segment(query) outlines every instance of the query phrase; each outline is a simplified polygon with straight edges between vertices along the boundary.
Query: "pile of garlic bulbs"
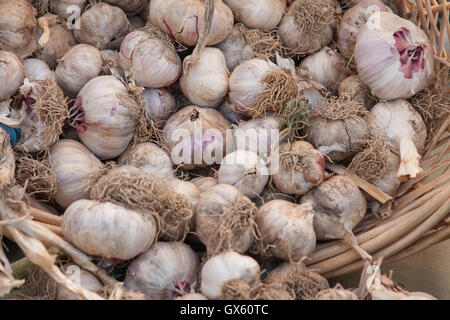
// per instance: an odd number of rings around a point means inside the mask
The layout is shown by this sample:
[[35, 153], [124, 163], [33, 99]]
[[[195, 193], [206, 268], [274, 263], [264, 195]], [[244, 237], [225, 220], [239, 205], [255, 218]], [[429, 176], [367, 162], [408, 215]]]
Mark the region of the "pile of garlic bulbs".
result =
[[[341, 239], [364, 256], [352, 233], [370, 210], [379, 210], [376, 200], [361, 190], [357, 180], [330, 170], [328, 164], [345, 166], [380, 190], [394, 196], [401, 182], [421, 175], [421, 155], [427, 142], [427, 127], [408, 99], [429, 86], [434, 78], [434, 56], [431, 42], [420, 28], [393, 13], [381, 0], [363, 0], [352, 6], [341, 7], [338, 0], [269, 0], [247, 1], [223, 0], [143, 0], [113, 1], [53, 0], [51, 6], [32, 7], [37, 1], [0, 0], [0, 144], [11, 163], [9, 140], [3, 137], [7, 131], [15, 152], [46, 165], [55, 177], [55, 191], [48, 204], [62, 217], [59, 235], [108, 270], [117, 270], [126, 287], [154, 299], [359, 299], [351, 290], [330, 289], [327, 280], [301, 263], [330, 240]], [[100, 293], [101, 283], [85, 269], [81, 285]], [[81, 16], [74, 20], [69, 12], [78, 7]], [[70, 299], [70, 293], [60, 289], [59, 299]], [[365, 172], [374, 164], [377, 175]]]

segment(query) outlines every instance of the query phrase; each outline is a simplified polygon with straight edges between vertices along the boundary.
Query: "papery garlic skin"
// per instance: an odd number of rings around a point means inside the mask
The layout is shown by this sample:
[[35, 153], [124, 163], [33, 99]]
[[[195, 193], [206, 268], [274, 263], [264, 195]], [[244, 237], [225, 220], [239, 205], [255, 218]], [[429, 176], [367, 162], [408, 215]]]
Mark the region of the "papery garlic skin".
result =
[[224, 0], [225, 4], [230, 7], [233, 12], [235, 19], [250, 28], [255, 28], [266, 31], [269, 31], [275, 28], [280, 22], [284, 14], [286, 7], [286, 0], [251, 0], [247, 1], [235, 0]]
[[[201, 31], [205, 22], [204, 19], [206, 7], [205, 2], [198, 0], [154, 0], [150, 2], [150, 22], [162, 29], [172, 37], [181, 43], [187, 46], [192, 46], [196, 45]], [[214, 13], [211, 24], [211, 28], [206, 41], [206, 46], [212, 46], [225, 40], [233, 27], [234, 19], [231, 9], [220, 0], [214, 0]]]
[[102, 59], [100, 51], [96, 48], [92, 46], [84, 44], [80, 44], [75, 46], [66, 53], [59, 63], [55, 71], [56, 80], [58, 84], [67, 96], [71, 97], [75, 97], [87, 82], [100, 74], [102, 66]]
[[173, 176], [174, 168], [173, 164], [168, 153], [156, 144], [149, 142], [143, 142], [145, 143], [140, 143], [125, 151], [118, 159], [118, 164], [135, 166], [142, 171], [156, 176], [165, 177], [169, 177]]
[[199, 177], [189, 181], [191, 182], [197, 186], [201, 193], [202, 192], [206, 191], [218, 184], [218, 182], [216, 178], [212, 177]]
[[356, 184], [349, 178], [345, 176], [334, 176], [324, 182], [319, 186], [313, 189], [301, 198], [301, 203], [308, 203], [312, 205], [314, 212], [314, 229], [318, 240], [343, 239], [347, 232], [351, 232], [354, 227], [361, 221], [365, 214], [367, 205], [365, 197]]
[[102, 75], [112, 75], [120, 79], [125, 79], [125, 76], [124, 71], [121, 66], [120, 63], [119, 59], [119, 55], [117, 51], [106, 49], [100, 51], [102, 58]]
[[214, 164], [220, 163], [225, 155], [233, 149], [233, 138], [230, 129], [232, 124], [217, 111], [211, 108], [202, 108], [195, 106], [188, 106], [183, 108], [171, 116], [167, 121], [163, 129], [163, 134], [164, 140], [170, 150], [172, 162], [176, 165], [181, 165], [187, 170], [193, 170], [208, 167]]
[[[280, 167], [277, 173], [272, 176], [273, 181], [278, 190], [284, 193], [289, 194], [302, 195], [309, 191], [312, 188], [322, 183], [325, 178], [325, 160], [321, 152], [315, 149], [312, 145], [305, 141], [296, 141], [292, 143], [285, 143], [279, 146], [280, 162]], [[283, 162], [285, 161], [290, 161], [287, 163]]]
[[273, 200], [264, 204], [259, 210], [256, 220], [265, 244], [269, 246], [274, 257], [287, 261], [293, 260], [298, 262], [302, 257], [310, 255], [316, 246], [316, 237], [313, 226], [314, 212], [312, 206], [309, 204], [298, 205], [284, 200]]
[[105, 3], [98, 3], [92, 6], [81, 15], [80, 22], [80, 28], [73, 31], [76, 40], [80, 43], [85, 43], [96, 47], [99, 49], [115, 49], [119, 47], [123, 37], [130, 31], [130, 25], [125, 13], [122, 9]]
[[401, 18], [392, 13], [384, 12], [378, 12], [371, 15], [366, 24], [359, 30], [354, 53], [358, 69], [358, 73], [362, 82], [369, 86], [373, 95], [382, 100], [407, 99], [428, 86], [434, 75], [434, 58], [433, 47], [423, 30], [409, 21]]
[[232, 185], [235, 187], [246, 196], [250, 198], [255, 198], [261, 193], [268, 182], [269, 178], [269, 170], [265, 161], [252, 151], [241, 150], [237, 150], [228, 154], [222, 161], [218, 173], [218, 182]]
[[1, 82], [0, 91], [0, 101], [8, 100], [19, 88], [24, 80], [24, 67], [21, 61], [17, 56], [10, 52], [0, 50], [0, 84]]
[[226, 64], [225, 58], [222, 52], [218, 48], [206, 47], [200, 54], [197, 62], [193, 65], [181, 76], [180, 81], [181, 90], [190, 102], [201, 107], [216, 107], [221, 103], [228, 92], [229, 74]]
[[363, 100], [366, 110], [370, 110], [376, 102], [374, 98], [370, 95], [370, 89], [363, 83], [361, 81], [357, 75], [353, 75], [344, 79], [340, 84], [338, 88], [338, 92], [339, 96], [347, 96], [353, 100]]
[[337, 90], [340, 83], [342, 81], [346, 78], [346, 73], [344, 72], [345, 66], [345, 59], [336, 51], [325, 45], [320, 51], [305, 58], [300, 64], [299, 68], [301, 69], [314, 80], [320, 83], [330, 90]]
[[[99, 293], [104, 287], [102, 283], [90, 272], [80, 268], [78, 265], [73, 264], [64, 266], [64, 272], [69, 279], [81, 287], [92, 292]], [[73, 294], [62, 286], [58, 285], [57, 291], [57, 295], [56, 300], [80, 300], [77, 296]]]
[[110, 4], [110, 5], [119, 7], [129, 14], [137, 14], [143, 11], [145, 8], [147, 0], [106, 0], [104, 1]]
[[64, 139], [57, 142], [50, 151], [49, 160], [56, 175], [57, 179], [57, 190], [55, 196], [55, 200], [61, 207], [66, 208], [75, 201], [82, 199], [89, 199], [89, 193], [87, 189], [94, 181], [95, 176], [98, 175], [102, 167], [102, 163], [83, 145], [77, 141], [68, 139]]
[[155, 300], [168, 300], [190, 293], [195, 287], [199, 263], [196, 253], [187, 245], [181, 242], [157, 242], [148, 250], [133, 261], [128, 267], [125, 279], [125, 286], [129, 288], [143, 292], [151, 298]]
[[229, 280], [237, 279], [245, 281], [251, 285], [257, 283], [259, 279], [260, 268], [257, 262], [253, 258], [239, 254], [233, 251], [229, 251], [215, 256], [206, 261], [201, 270], [201, 292], [209, 299], [217, 300], [221, 298], [222, 288], [223, 284]]
[[39, 59], [31, 58], [23, 60], [24, 72], [25, 77], [31, 81], [56, 80], [55, 79], [55, 74], [48, 66], [45, 62]]
[[366, 120], [371, 131], [383, 139], [392, 151], [400, 155], [401, 162], [396, 176], [402, 180], [410, 178], [414, 178], [424, 170], [420, 166], [421, 155], [419, 154], [424, 150], [427, 137], [426, 127], [420, 114], [405, 100], [400, 99], [388, 102], [381, 102], [375, 105], [367, 116]]
[[81, 109], [84, 114], [84, 120], [78, 128], [79, 138], [93, 153], [101, 159], [111, 159], [116, 157], [124, 152], [132, 138], [135, 130], [137, 104], [131, 97], [125, 85], [119, 80], [112, 76], [100, 76], [88, 81], [79, 93], [75, 104]]
[[259, 59], [253, 59], [245, 62], [236, 67], [232, 73], [229, 80], [229, 92], [230, 102], [234, 105], [236, 114], [248, 115], [250, 106], [257, 100], [259, 94], [263, 92], [265, 88], [265, 84], [263, 82], [264, 77], [270, 72], [282, 72], [282, 69], [273, 63], [272, 62]]
[[[83, 10], [85, 6], [86, 2], [86, 0], [54, 0], [52, 1], [51, 10], [52, 12], [62, 18], [67, 20], [70, 17], [75, 14], [81, 13]], [[73, 6], [77, 6], [79, 8], [71, 7]]]
[[149, 248], [155, 240], [157, 229], [155, 221], [151, 216], [146, 216], [137, 212], [109, 202], [100, 202], [89, 200], [78, 200], [70, 205], [66, 210], [63, 216], [62, 223], [62, 229], [65, 239], [73, 244], [87, 254], [108, 259], [130, 260]]
[[134, 79], [136, 79], [136, 84], [148, 88], [157, 88], [169, 86], [175, 82], [181, 74], [182, 70], [182, 64], [180, 59], [173, 47], [168, 46], [165, 42], [143, 29], [132, 32], [125, 37], [121, 43], [119, 55], [120, 59], [120, 63], [123, 69], [130, 72]]
[[175, 99], [171, 93], [167, 90], [163, 88], [146, 88], [142, 93], [142, 97], [144, 100], [147, 113], [146, 113], [149, 118], [153, 120], [166, 119], [175, 112], [177, 107]]

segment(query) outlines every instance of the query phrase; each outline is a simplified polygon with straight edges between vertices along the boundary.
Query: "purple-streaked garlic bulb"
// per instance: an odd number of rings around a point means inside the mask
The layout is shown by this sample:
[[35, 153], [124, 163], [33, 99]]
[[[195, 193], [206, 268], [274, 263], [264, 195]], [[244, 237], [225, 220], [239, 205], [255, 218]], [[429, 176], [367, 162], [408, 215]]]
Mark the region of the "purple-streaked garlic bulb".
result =
[[191, 293], [195, 288], [199, 263], [196, 253], [187, 245], [181, 242], [157, 242], [152, 247], [137, 258], [128, 266], [125, 279], [125, 286], [132, 289], [142, 292], [154, 300], [170, 300]]
[[0, 91], [0, 101], [8, 100], [19, 88], [24, 80], [24, 67], [21, 61], [17, 56], [10, 52], [0, 50], [0, 84], [1, 82]]
[[87, 254], [117, 261], [130, 260], [148, 249], [154, 242], [156, 237], [157, 227], [155, 220], [152, 216], [140, 213], [109, 202], [101, 202], [90, 200], [78, 200], [70, 205], [65, 211], [62, 221], [62, 230], [65, 239], [73, 244]]
[[301, 203], [309, 204], [313, 207], [314, 213], [314, 228], [317, 239], [320, 240], [343, 239], [346, 234], [352, 231], [353, 228], [361, 221], [365, 214], [367, 204], [364, 195], [353, 181], [349, 178], [345, 176], [334, 176], [324, 182], [319, 186], [313, 189], [301, 198]]
[[433, 47], [424, 31], [410, 21], [403, 19], [392, 13], [384, 12], [376, 12], [369, 17], [367, 23], [359, 30], [354, 53], [360, 79], [370, 88], [373, 95], [380, 99], [387, 100], [392, 100], [400, 98], [407, 99], [428, 86], [434, 75], [434, 54]]
[[313, 225], [313, 221], [315, 213], [310, 204], [302, 204], [300, 205], [283, 200], [273, 200], [266, 203], [259, 209], [256, 220], [264, 243], [267, 246], [274, 257], [287, 261], [298, 261], [302, 258], [312, 253], [316, 244], [316, 237]]
[[23, 59], [24, 73], [25, 77], [31, 81], [56, 80], [55, 79], [55, 75], [54, 73], [45, 62], [39, 59], [33, 58], [29, 58], [24, 60]]
[[414, 178], [424, 170], [420, 166], [421, 155], [420, 154], [424, 149], [427, 137], [427, 132], [426, 127], [421, 116], [406, 100], [399, 99], [388, 102], [380, 102], [373, 107], [366, 118], [369, 128], [373, 133], [383, 139], [392, 151], [399, 155], [401, 160], [397, 175], [400, 179], [404, 180], [410, 178]]
[[142, 98], [144, 99], [147, 115], [150, 119], [155, 120], [166, 119], [175, 112], [177, 107], [175, 99], [171, 93], [167, 89], [161, 88], [146, 88], [142, 94]]
[[274, 183], [278, 190], [287, 194], [302, 195], [309, 191], [312, 188], [321, 184], [325, 178], [325, 160], [323, 154], [315, 149], [311, 144], [305, 141], [294, 141], [296, 142], [282, 144], [279, 148], [279, 169], [272, 177]]

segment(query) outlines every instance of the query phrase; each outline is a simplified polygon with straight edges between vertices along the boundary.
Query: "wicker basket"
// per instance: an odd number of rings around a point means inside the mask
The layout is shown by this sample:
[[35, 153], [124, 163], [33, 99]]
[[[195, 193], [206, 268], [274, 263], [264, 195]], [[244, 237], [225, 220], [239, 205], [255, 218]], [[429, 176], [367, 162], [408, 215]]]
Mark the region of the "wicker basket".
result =
[[[427, 147], [422, 156], [424, 171], [421, 175], [402, 184], [396, 195], [390, 200], [384, 195], [378, 195], [377, 199], [387, 203], [391, 200], [392, 210], [390, 216], [383, 219], [375, 219], [369, 216], [365, 218], [356, 231], [356, 238], [360, 247], [372, 255], [373, 259], [383, 259], [384, 263], [400, 260], [450, 238], [450, 151], [450, 116], [433, 124], [432, 134]], [[436, 81], [442, 81], [448, 89], [448, 71], [450, 66], [450, 58], [445, 46], [450, 37], [449, 13], [450, 9], [450, 3], [445, 0], [396, 0], [396, 4], [402, 16], [419, 26], [425, 31], [434, 46], [437, 73], [441, 77]], [[358, 253], [342, 241], [334, 241], [319, 247], [305, 263], [329, 279], [363, 269], [364, 263]], [[358, 180], [354, 175], [343, 167], [330, 165], [329, 169], [337, 173], [348, 175]], [[360, 181], [360, 186], [367, 191], [372, 189], [364, 181]], [[376, 195], [377, 191], [372, 190]]]

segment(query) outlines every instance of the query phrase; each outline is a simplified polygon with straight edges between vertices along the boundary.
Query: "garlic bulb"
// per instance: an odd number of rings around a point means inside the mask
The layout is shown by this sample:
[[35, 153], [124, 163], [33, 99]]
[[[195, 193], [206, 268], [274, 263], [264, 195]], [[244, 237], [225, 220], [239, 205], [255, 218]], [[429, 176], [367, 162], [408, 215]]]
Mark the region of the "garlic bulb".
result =
[[247, 252], [254, 240], [254, 219], [257, 209], [255, 205], [237, 189], [230, 185], [220, 183], [204, 191], [200, 194], [200, 198], [195, 218], [196, 220], [196, 234], [201, 241], [207, 248], [208, 254], [212, 255], [220, 253], [224, 251], [231, 250], [241, 253]]
[[24, 72], [24, 77], [32, 81], [55, 80], [55, 74], [48, 66], [45, 62], [39, 59], [31, 58], [23, 60]]
[[260, 267], [257, 262], [251, 257], [242, 255], [233, 251], [229, 251], [215, 256], [206, 261], [201, 270], [201, 293], [205, 295], [208, 299], [214, 299], [216, 300], [221, 298], [223, 285], [228, 281], [237, 279], [245, 281], [250, 285], [258, 284], [259, 280]]
[[[51, 11], [60, 17], [67, 20], [70, 17], [74, 14], [81, 14], [85, 6], [86, 2], [86, 0], [52, 0], [51, 5]], [[75, 6], [77, 7], [72, 7]]]
[[359, 299], [352, 291], [346, 290], [342, 288], [329, 288], [331, 289], [326, 289], [321, 291], [315, 296], [315, 300], [359, 300]]
[[127, 147], [133, 136], [135, 128], [137, 108], [136, 100], [133, 100], [124, 84], [119, 80], [112, 76], [99, 76], [87, 82], [79, 93], [73, 109], [78, 115], [71, 124], [77, 128], [80, 139], [93, 153], [101, 159], [111, 159], [116, 157], [123, 153]]
[[330, 90], [337, 90], [340, 83], [346, 78], [345, 65], [345, 61], [343, 57], [339, 55], [336, 50], [334, 50], [327, 46], [325, 46], [320, 51], [305, 58], [301, 63], [299, 67], [304, 73]]
[[[64, 266], [64, 272], [67, 277], [72, 281], [81, 287], [92, 292], [99, 293], [102, 291], [103, 287], [102, 283], [91, 273], [85, 270], [74, 264]], [[62, 286], [58, 285], [57, 291], [57, 295], [56, 300], [78, 300], [77, 296], [76, 296]]]
[[148, 250], [133, 261], [128, 267], [125, 279], [125, 286], [129, 288], [143, 292], [151, 298], [157, 300], [166, 300], [171, 299], [188, 294], [195, 288], [199, 263], [196, 253], [187, 245], [181, 242], [157, 242]]
[[279, 132], [280, 123], [280, 119], [275, 116], [268, 116], [263, 118], [257, 118], [246, 121], [240, 121], [238, 127], [234, 127], [233, 133], [235, 140], [235, 145], [237, 150], [245, 150], [254, 152], [263, 159], [267, 160], [271, 152], [272, 144], [277, 140]]
[[118, 159], [118, 164], [123, 165], [129, 165], [134, 166], [144, 172], [158, 176], [164, 177], [173, 176], [173, 170], [174, 172], [173, 164], [167, 152], [157, 145], [150, 142], [143, 142], [145, 143], [140, 143], [125, 151]]
[[43, 30], [38, 33], [39, 37], [40, 49], [36, 56], [47, 63], [51, 69], [55, 69], [58, 65], [58, 61], [74, 46], [77, 44], [71, 30], [69, 30], [66, 24], [60, 17], [53, 15], [47, 14], [37, 20], [40, 26]]
[[250, 198], [255, 198], [261, 193], [268, 182], [270, 174], [266, 162], [255, 153], [251, 151], [241, 150], [237, 150], [228, 154], [222, 161], [218, 174], [218, 182], [233, 185], [246, 196]]
[[400, 179], [414, 178], [424, 170], [420, 166], [421, 153], [424, 149], [427, 137], [426, 127], [420, 115], [407, 101], [399, 99], [391, 102], [381, 102], [375, 105], [367, 116], [366, 120], [371, 131], [384, 140], [392, 151], [400, 155], [401, 161], [397, 174]]
[[62, 230], [65, 239], [73, 244], [87, 254], [108, 259], [123, 260], [129, 260], [148, 249], [152, 245], [155, 240], [157, 229], [155, 221], [151, 216], [141, 214], [133, 210], [130, 210], [118, 205], [107, 202], [100, 202], [82, 199], [72, 203], [65, 211], [62, 220]]
[[163, 129], [163, 134], [164, 140], [170, 151], [172, 162], [176, 165], [181, 165], [187, 170], [199, 169], [221, 162], [224, 156], [233, 150], [233, 139], [231, 131], [226, 129], [231, 128], [231, 123], [227, 120], [216, 110], [209, 108], [202, 108], [195, 106], [187, 106], [178, 111], [168, 119]]
[[8, 100], [19, 88], [24, 80], [24, 67], [20, 59], [15, 55], [7, 51], [0, 50], [0, 84], [1, 82], [0, 91], [0, 101]]
[[75, 201], [82, 199], [89, 199], [89, 193], [87, 189], [94, 181], [102, 168], [102, 164], [84, 145], [74, 140], [64, 139], [57, 142], [52, 148], [49, 155], [49, 160], [57, 177], [57, 188], [55, 200], [61, 207], [66, 208]]
[[69, 50], [60, 61], [55, 71], [56, 80], [58, 84], [68, 97], [75, 97], [87, 82], [100, 74], [102, 66], [102, 59], [100, 51], [96, 48], [92, 46], [84, 44], [79, 44]]
[[333, 97], [327, 99], [321, 108], [310, 113], [310, 125], [305, 128], [306, 140], [312, 144], [316, 149], [325, 154], [333, 161], [341, 161], [351, 156], [360, 150], [363, 141], [366, 137], [368, 133], [368, 126], [363, 117], [367, 112], [363, 106], [363, 102], [358, 100], [350, 100], [347, 96], [337, 98]]
[[317, 151], [312, 145], [304, 141], [294, 141], [296, 142], [282, 144], [279, 148], [279, 170], [272, 177], [275, 185], [279, 191], [288, 194], [302, 195], [309, 191], [312, 188], [321, 184], [325, 178], [325, 160], [321, 152]]
[[391, 9], [384, 4], [381, 0], [361, 0], [354, 6], [346, 11], [345, 12], [340, 20], [338, 28], [338, 37], [337, 46], [341, 54], [347, 58], [352, 58], [359, 29], [366, 23], [369, 16], [375, 12], [383, 11], [387, 12], [391, 12]]
[[367, 23], [359, 30], [354, 53], [358, 69], [358, 73], [362, 82], [369, 86], [373, 95], [380, 99], [391, 100], [402, 98], [407, 99], [428, 86], [434, 74], [434, 58], [433, 47], [423, 30], [411, 22], [401, 18], [392, 13], [384, 12], [376, 12], [369, 17]]
[[181, 90], [191, 103], [195, 104], [201, 107], [217, 107], [222, 101], [228, 92], [229, 72], [227, 68], [225, 58], [222, 52], [216, 48], [208, 47], [203, 49], [198, 57], [198, 61], [187, 70], [183, 74], [180, 79]]
[[313, 220], [315, 214], [311, 205], [307, 204], [298, 205], [284, 200], [273, 200], [266, 203], [259, 209], [256, 221], [259, 228], [265, 245], [269, 247], [272, 254], [276, 258], [288, 261], [299, 261], [302, 257], [307, 256], [313, 252], [316, 244], [316, 238], [313, 226]]
[[125, 11], [127, 13], [132, 15], [140, 13], [141, 11], [145, 9], [146, 4], [147, 0], [105, 0], [105, 2], [110, 4], [110, 5], [119, 7]]
[[[203, 29], [206, 6], [206, 2], [201, 0], [154, 0], [150, 2], [150, 20], [153, 25], [157, 26], [167, 32], [170, 36], [186, 46], [194, 46], [198, 40], [200, 31]], [[211, 23], [211, 29], [207, 38], [206, 45], [211, 46], [219, 43], [226, 39], [233, 26], [234, 20], [233, 14], [230, 8], [223, 3], [222, 0], [212, 0], [214, 4], [214, 14]]]
[[228, 97], [221, 105], [218, 109], [219, 112], [228, 120], [233, 124], [238, 124], [239, 121], [247, 119], [247, 117], [245, 117], [235, 112], [235, 106], [230, 103]]
[[0, 16], [0, 49], [11, 52], [22, 58], [30, 56], [37, 48], [37, 43], [34, 38], [34, 35], [37, 29], [36, 11], [27, 0], [2, 0], [0, 3], [0, 12], [2, 13]]
[[123, 37], [130, 31], [130, 25], [125, 13], [122, 9], [105, 3], [97, 3], [92, 6], [81, 15], [80, 22], [80, 28], [73, 31], [76, 40], [80, 43], [88, 44], [96, 47], [99, 49], [111, 49], [119, 47]]
[[205, 296], [200, 293], [189, 293], [180, 297], [176, 298], [178, 300], [208, 300]]
[[146, 28], [132, 32], [125, 37], [121, 43], [119, 55], [120, 59], [120, 63], [124, 71], [129, 71], [135, 80], [137, 85], [149, 88], [158, 88], [168, 86], [175, 82], [181, 74], [181, 60], [177, 54], [173, 45], [167, 35], [156, 27], [146, 27]]
[[200, 192], [208, 191], [209, 190], [213, 187], [218, 184], [218, 182], [216, 178], [212, 177], [199, 177], [189, 181], [196, 185]]
[[282, 19], [278, 29], [281, 39], [286, 47], [294, 54], [310, 54], [318, 51], [332, 40], [336, 25], [335, 12], [336, 0], [325, 0], [319, 2], [315, 0], [295, 0], [289, 7], [287, 12]]
[[351, 232], [354, 227], [361, 221], [366, 212], [366, 200], [363, 194], [355, 183], [349, 178], [345, 176], [334, 176], [312, 190], [301, 198], [301, 203], [307, 203], [313, 206], [314, 214], [314, 229], [318, 240], [343, 239], [347, 232]]
[[156, 89], [152, 88], [146, 88], [142, 93], [142, 98], [144, 99], [146, 111], [147, 116], [151, 119], [154, 120], [166, 119], [175, 112], [177, 107], [175, 99], [171, 93], [167, 90], [163, 88]]
[[348, 96], [352, 100], [362, 100], [366, 109], [366, 110], [370, 110], [376, 102], [375, 98], [371, 97], [370, 90], [364, 83], [363, 84], [357, 75], [353, 75], [346, 78], [341, 82], [339, 86], [338, 91], [339, 96]]
[[252, 0], [243, 2], [239, 0], [224, 0], [225, 4], [229, 6], [233, 12], [235, 19], [250, 28], [260, 29], [266, 31], [276, 28], [283, 16], [286, 8], [286, 0]]

